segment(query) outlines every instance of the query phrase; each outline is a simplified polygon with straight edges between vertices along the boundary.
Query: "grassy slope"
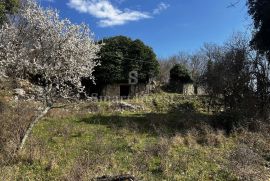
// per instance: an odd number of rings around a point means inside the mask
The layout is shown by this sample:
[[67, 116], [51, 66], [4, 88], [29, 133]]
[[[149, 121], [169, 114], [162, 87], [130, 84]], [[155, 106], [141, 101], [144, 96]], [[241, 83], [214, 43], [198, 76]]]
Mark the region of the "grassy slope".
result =
[[[115, 107], [110, 102], [92, 103], [83, 103], [78, 106], [52, 112], [37, 125], [18, 163], [6, 168], [5, 176], [7, 180], [87, 180], [105, 175], [117, 175], [127, 173], [134, 175], [141, 180], [237, 180], [235, 175], [229, 167], [229, 155], [235, 148], [240, 140], [235, 136], [226, 136], [220, 131], [215, 131], [206, 124], [207, 120], [211, 119], [211, 115], [203, 112], [203, 104], [197, 97], [185, 97], [174, 94], [161, 94], [129, 101], [134, 104], [144, 105], [144, 110], [135, 111], [115, 111]], [[87, 113], [93, 110], [97, 113]], [[197, 110], [192, 110], [193, 106]]]

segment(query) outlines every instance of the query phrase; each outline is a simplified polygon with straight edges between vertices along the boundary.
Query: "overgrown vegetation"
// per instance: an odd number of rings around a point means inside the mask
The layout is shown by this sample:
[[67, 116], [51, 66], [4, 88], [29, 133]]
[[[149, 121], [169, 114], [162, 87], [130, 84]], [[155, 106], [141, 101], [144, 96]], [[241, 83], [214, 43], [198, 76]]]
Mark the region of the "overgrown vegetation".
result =
[[170, 73], [170, 79], [169, 88], [174, 91], [177, 92], [181, 92], [181, 90], [179, 90], [181, 85], [183, 86], [183, 85], [188, 83], [192, 83], [192, 79], [188, 70], [184, 65], [180, 64], [176, 64], [171, 68]]
[[[174, 94], [161, 93], [126, 101], [134, 105], [140, 105], [141, 109], [133, 110], [122, 109], [117, 103], [103, 101], [92, 103], [83, 102], [79, 104], [71, 104], [65, 108], [52, 110], [35, 128], [24, 150], [16, 159], [1, 166], [1, 180], [33, 179], [44, 180], [89, 180], [105, 175], [112, 175], [130, 174], [141, 180], [258, 180], [264, 180], [269, 177], [269, 155], [270, 147], [269, 126], [258, 123], [257, 127], [251, 130], [245, 129], [240, 130], [232, 129], [228, 132], [220, 125], [215, 125], [216, 117], [211, 113], [207, 113], [205, 106], [208, 98], [191, 96], [190, 97]], [[11, 135], [20, 133], [14, 128]], [[21, 113], [10, 110], [14, 116]], [[27, 124], [26, 118], [20, 120]], [[229, 120], [226, 116], [222, 118]]]
[[[155, 53], [140, 40], [132, 40], [128, 37], [120, 36], [106, 39], [102, 42], [95, 42], [87, 25], [75, 25], [66, 19], [61, 19], [55, 10], [41, 8], [34, 0], [24, 1], [18, 10], [19, 1], [0, 1], [0, 85], [0, 180], [93, 180], [104, 175], [114, 176], [129, 174], [140, 180], [250, 180], [267, 181], [270, 177], [270, 127], [269, 123], [270, 97], [270, 73], [268, 29], [269, 25], [269, 3], [265, 0], [248, 0], [249, 12], [254, 19], [255, 33], [252, 41], [238, 33], [222, 46], [207, 44], [198, 52], [192, 55], [180, 54], [160, 63], [161, 72], [157, 80], [160, 85], [170, 82], [173, 87], [193, 81], [195, 87], [203, 86], [208, 96], [187, 96], [163, 92], [159, 90], [154, 94], [136, 97], [130, 100], [81, 100], [87, 97], [82, 83], [89, 84], [95, 77], [99, 87], [116, 82], [127, 83], [128, 78], [132, 78], [131, 73], [138, 74], [139, 83], [146, 83], [157, 76], [159, 68]], [[32, 89], [32, 84], [36, 84], [32, 94], [39, 93], [30, 98], [24, 95], [27, 89]], [[26, 82], [25, 89], [18, 84], [22, 80]], [[50, 108], [59, 103], [64, 103], [64, 105]]]
[[[243, 123], [259, 119], [269, 122], [270, 96], [270, 79], [269, 75], [270, 69], [270, 63], [268, 60], [266, 55], [254, 50], [250, 46], [250, 39], [242, 33], [235, 33], [231, 38], [222, 45], [210, 44], [205, 44], [201, 49], [201, 50], [191, 55], [182, 53], [167, 60], [161, 62], [161, 70], [159, 80], [160, 81], [166, 84], [170, 84], [170, 72], [167, 70], [173, 70], [173, 77], [175, 77], [172, 82], [176, 82], [176, 87], [185, 82], [191, 78], [193, 81], [195, 91], [198, 87], [203, 89], [210, 98], [209, 103], [210, 107], [218, 111], [223, 110], [228, 112], [228, 114], [232, 113], [242, 118]], [[175, 75], [177, 71], [180, 72], [178, 77]]]

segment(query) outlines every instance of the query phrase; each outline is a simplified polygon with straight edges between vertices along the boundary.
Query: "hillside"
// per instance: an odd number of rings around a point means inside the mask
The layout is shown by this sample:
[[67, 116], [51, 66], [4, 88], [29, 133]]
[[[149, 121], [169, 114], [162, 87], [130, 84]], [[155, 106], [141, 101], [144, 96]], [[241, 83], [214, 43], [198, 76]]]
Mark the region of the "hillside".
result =
[[255, 180], [267, 180], [269, 168], [270, 146], [269, 127], [259, 132], [243, 130], [230, 131], [223, 129], [217, 129], [214, 123], [217, 118], [210, 113], [206, 112], [206, 97], [186, 96], [175, 94], [159, 93], [127, 101], [123, 103], [106, 101], [71, 103], [65, 107], [52, 110], [35, 128], [25, 148], [19, 157], [14, 158], [11, 163], [3, 165], [0, 169], [1, 180], [89, 180], [106, 175], [112, 176], [124, 174], [129, 174], [140, 180], [244, 180], [248, 179]]
[[53, 0], [0, 0], [0, 181], [170, 181], [270, 181], [270, 13], [270, 0], [198, 1], [137, 1], [115, 0], [69, 0], [65, 1]]

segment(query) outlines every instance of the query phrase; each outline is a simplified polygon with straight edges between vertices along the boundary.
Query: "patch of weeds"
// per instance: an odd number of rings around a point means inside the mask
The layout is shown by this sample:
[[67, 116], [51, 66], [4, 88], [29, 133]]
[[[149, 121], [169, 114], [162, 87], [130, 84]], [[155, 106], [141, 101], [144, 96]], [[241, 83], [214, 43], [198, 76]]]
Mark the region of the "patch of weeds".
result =
[[251, 180], [249, 181], [255, 180], [262, 181], [267, 180], [269, 176], [266, 167], [264, 166], [265, 160], [258, 154], [246, 145], [242, 144], [240, 144], [232, 151], [230, 156], [229, 159], [230, 161], [228, 167], [235, 176], [240, 180]]

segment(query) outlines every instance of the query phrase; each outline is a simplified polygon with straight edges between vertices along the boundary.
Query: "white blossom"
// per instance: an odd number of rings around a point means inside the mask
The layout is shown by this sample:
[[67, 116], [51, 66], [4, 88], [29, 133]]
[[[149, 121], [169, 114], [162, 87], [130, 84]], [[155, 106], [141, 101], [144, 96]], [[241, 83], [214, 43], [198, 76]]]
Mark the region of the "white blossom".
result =
[[22, 78], [27, 78], [30, 74], [31, 76], [39, 75], [45, 83], [44, 87], [47, 93], [47, 96], [56, 94], [65, 97], [69, 96], [73, 91], [73, 93], [82, 91], [81, 80], [82, 77], [88, 77], [91, 79], [95, 79], [92, 75], [94, 69], [98, 64], [96, 60], [100, 46], [93, 39], [93, 35], [87, 25], [83, 24], [79, 25], [74, 25], [67, 19], [61, 19], [57, 11], [50, 9], [43, 9], [34, 0], [28, 0], [21, 9], [16, 17], [8, 24], [3, 25], [0, 31], [0, 75], [10, 75]]

